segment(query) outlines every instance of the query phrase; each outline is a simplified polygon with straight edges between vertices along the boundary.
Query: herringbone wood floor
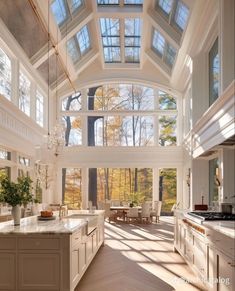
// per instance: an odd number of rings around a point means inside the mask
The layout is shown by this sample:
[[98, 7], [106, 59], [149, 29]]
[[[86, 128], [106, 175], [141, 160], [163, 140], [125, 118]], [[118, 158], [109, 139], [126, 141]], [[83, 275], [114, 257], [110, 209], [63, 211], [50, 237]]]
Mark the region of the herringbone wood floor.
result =
[[[78, 285], [75, 291], [161, 291], [180, 290], [178, 291], [204, 290], [201, 284], [179, 254], [173, 252], [173, 217], [161, 217], [160, 223], [148, 225], [144, 224], [105, 223], [105, 244], [99, 251], [82, 279]], [[190, 283], [186, 283], [183, 279], [187, 279]]]

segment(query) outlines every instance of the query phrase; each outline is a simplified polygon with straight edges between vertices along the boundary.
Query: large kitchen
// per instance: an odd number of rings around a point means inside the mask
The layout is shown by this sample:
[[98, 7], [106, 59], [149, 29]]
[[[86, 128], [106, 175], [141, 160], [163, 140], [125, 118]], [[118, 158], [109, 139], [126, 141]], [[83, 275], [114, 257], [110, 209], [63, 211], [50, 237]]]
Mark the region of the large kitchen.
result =
[[198, 290], [227, 291], [235, 289], [235, 181], [234, 177], [235, 159], [235, 0], [0, 0], [0, 291], [99, 291], [108, 290], [143, 291]]

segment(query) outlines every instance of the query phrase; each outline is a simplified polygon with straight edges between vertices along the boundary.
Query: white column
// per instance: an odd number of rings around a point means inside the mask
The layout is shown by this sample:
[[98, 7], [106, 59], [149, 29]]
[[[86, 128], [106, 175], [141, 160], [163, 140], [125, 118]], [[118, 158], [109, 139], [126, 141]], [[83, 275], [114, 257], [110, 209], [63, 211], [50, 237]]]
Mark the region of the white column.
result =
[[36, 120], [36, 85], [35, 83], [31, 81], [30, 92], [30, 117], [35, 120]]
[[235, 29], [234, 20], [235, 22], [234, 16], [235, 4], [234, 0], [220, 0], [219, 3], [219, 46], [220, 50], [221, 72], [221, 94], [234, 79], [235, 47]]
[[178, 204], [179, 202], [179, 207], [182, 209], [186, 208], [183, 193], [183, 171], [182, 166], [179, 166], [176, 168], [177, 172], [177, 195], [176, 200]]
[[[88, 144], [88, 120], [87, 122], [88, 117], [86, 115], [82, 115], [81, 117], [82, 135], [82, 146], [87, 146]], [[81, 92], [81, 103], [82, 111], [87, 111], [88, 109], [88, 102], [87, 89], [82, 89]]]

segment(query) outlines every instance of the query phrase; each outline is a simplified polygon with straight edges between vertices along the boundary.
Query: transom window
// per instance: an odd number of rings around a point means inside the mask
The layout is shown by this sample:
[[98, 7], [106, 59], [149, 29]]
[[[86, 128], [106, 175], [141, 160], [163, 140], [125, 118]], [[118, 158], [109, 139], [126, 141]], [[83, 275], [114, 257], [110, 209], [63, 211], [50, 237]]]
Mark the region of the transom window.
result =
[[11, 98], [11, 61], [5, 52], [0, 48], [0, 94], [1, 94], [7, 98], [9, 101]]
[[83, 95], [79, 92], [61, 100], [61, 116], [65, 125], [65, 142], [66, 146], [76, 146], [80, 145], [95, 146], [124, 146], [128, 147], [151, 146], [173, 146], [177, 144], [177, 106], [175, 97], [161, 90], [157, 90], [150, 87], [134, 84], [109, 84], [87, 89], [87, 93]]
[[165, 38], [160, 32], [155, 29], [154, 28], [152, 42], [152, 47], [154, 51], [161, 60], [170, 68], [172, 68], [175, 62], [176, 56], [177, 51], [176, 50]]
[[89, 33], [87, 25], [85, 25], [76, 35], [69, 40], [68, 39], [67, 45], [68, 53], [70, 56], [73, 62], [74, 63], [75, 63], [82, 58], [81, 57], [87, 53], [91, 47], [91, 45]]
[[42, 128], [44, 124], [44, 98], [42, 94], [37, 90], [36, 95], [36, 121]]
[[21, 71], [19, 77], [19, 107], [26, 115], [30, 116], [30, 85], [31, 85], [30, 81], [25, 74]]
[[[140, 18], [127, 18], [123, 20], [122, 19], [106, 18], [101, 18], [100, 21], [101, 32], [103, 48], [104, 56], [104, 61], [107, 63], [116, 63], [120, 62], [131, 63], [139, 63], [140, 59], [141, 22]], [[122, 42], [120, 35], [120, 31], [121, 27], [124, 27], [125, 34], [124, 39], [124, 45]], [[124, 57], [122, 57], [121, 47], [124, 46], [125, 53], [123, 52]]]

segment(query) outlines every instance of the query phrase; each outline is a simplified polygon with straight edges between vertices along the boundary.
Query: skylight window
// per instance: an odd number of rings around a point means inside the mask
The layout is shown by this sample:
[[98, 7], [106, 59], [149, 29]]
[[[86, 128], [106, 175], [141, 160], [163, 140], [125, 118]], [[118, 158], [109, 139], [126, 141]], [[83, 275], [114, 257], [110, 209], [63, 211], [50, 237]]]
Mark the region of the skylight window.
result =
[[51, 9], [56, 19], [57, 24], [60, 25], [66, 20], [67, 16], [67, 11], [66, 6], [64, 0], [54, 0], [51, 5]]
[[79, 44], [81, 55], [83, 55], [90, 47], [90, 39], [88, 29], [86, 25], [77, 33], [77, 39]]
[[187, 22], [189, 14], [189, 10], [187, 6], [182, 2], [181, 1], [179, 2], [178, 3], [175, 15], [175, 21], [178, 26], [183, 30], [185, 29]]
[[97, 0], [98, 5], [119, 5], [119, 0]]
[[171, 44], [167, 42], [162, 34], [156, 30], [154, 30], [153, 35], [152, 45], [153, 49], [156, 53], [163, 61], [168, 67], [172, 68], [174, 64], [176, 56], [177, 51], [176, 50]]
[[139, 62], [140, 56], [140, 36], [141, 26], [141, 22], [139, 18], [128, 18], [130, 19], [125, 19], [125, 62]]
[[170, 14], [172, 7], [173, 0], [159, 0], [158, 3], [158, 4], [163, 11], [167, 14]]
[[104, 59], [106, 63], [115, 62], [121, 62], [120, 41], [120, 28], [119, 19], [107, 18], [101, 18], [100, 21], [101, 32], [103, 47], [104, 55]]
[[70, 56], [74, 64], [75, 63], [76, 63], [81, 57], [87, 53], [87, 52], [91, 47], [90, 38], [88, 28], [86, 24], [76, 35], [67, 41], [67, 47], [68, 53]]
[[158, 31], [154, 30], [153, 39], [153, 44], [152, 42], [153, 47], [160, 56], [162, 57], [164, 53], [165, 43], [165, 39]]
[[82, 6], [83, 3], [82, 0], [72, 0], [71, 3], [71, 8], [72, 12], [76, 11], [78, 9]]
[[189, 8], [180, 0], [157, 0], [156, 3], [157, 3], [156, 7], [163, 16], [167, 18], [168, 23], [172, 26], [176, 26], [180, 31], [181, 32], [185, 30], [187, 23], [189, 15]]

